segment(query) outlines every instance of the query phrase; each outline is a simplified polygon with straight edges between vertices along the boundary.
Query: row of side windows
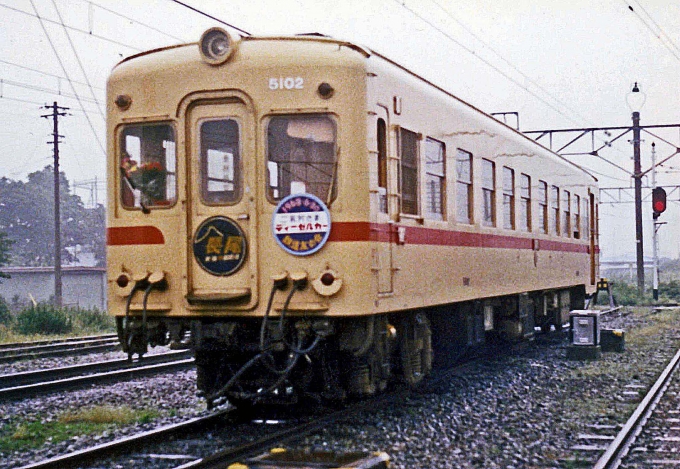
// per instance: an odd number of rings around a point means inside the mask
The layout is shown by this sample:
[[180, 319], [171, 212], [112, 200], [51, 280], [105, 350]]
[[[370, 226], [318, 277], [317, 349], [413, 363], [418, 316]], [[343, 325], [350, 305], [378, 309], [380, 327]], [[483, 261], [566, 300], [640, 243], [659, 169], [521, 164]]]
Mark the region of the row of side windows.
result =
[[[499, 186], [502, 199], [502, 227], [509, 230], [532, 231], [559, 236], [576, 238], [589, 237], [590, 209], [588, 200], [554, 185], [548, 186], [547, 182], [540, 180], [535, 188], [538, 210], [534, 217], [532, 213], [532, 176], [522, 173], [516, 176], [514, 168], [503, 166], [500, 172], [501, 181], [496, 181], [499, 174], [494, 161], [481, 159], [481, 183], [482, 203], [479, 220], [483, 226], [497, 227], [496, 200]], [[424, 171], [425, 192], [422, 204], [426, 219], [444, 220], [446, 211], [446, 149], [444, 143], [430, 137], [424, 137], [425, 166]], [[397, 133], [400, 162], [400, 173], [401, 213], [416, 216], [420, 215], [419, 150], [422, 135], [400, 127]], [[473, 224], [475, 215], [474, 210], [473, 153], [457, 148], [455, 160], [455, 216], [458, 223]], [[387, 186], [387, 161], [386, 128], [384, 120], [378, 119], [378, 183], [383, 195], [380, 211], [387, 212], [387, 204], [384, 198]]]

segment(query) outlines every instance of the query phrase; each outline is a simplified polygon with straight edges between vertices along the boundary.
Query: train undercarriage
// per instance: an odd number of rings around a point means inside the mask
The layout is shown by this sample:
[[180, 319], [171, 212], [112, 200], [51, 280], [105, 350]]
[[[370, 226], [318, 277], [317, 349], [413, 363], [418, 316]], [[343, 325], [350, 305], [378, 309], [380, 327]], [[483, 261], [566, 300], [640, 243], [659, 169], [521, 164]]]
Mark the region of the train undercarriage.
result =
[[530, 339], [539, 330], [562, 329], [570, 310], [583, 308], [586, 295], [583, 285], [566, 289], [507, 296], [432, 307], [426, 309], [354, 318], [281, 316], [247, 319], [171, 319], [128, 317], [118, 318], [118, 331], [124, 351], [129, 355], [146, 353], [148, 345], [161, 345], [181, 341], [187, 328], [191, 330], [191, 346], [195, 353], [197, 372], [197, 387], [206, 399], [209, 407], [227, 400], [238, 406], [250, 406], [254, 404], [338, 403], [350, 398], [361, 398], [381, 392], [394, 380], [416, 387], [435, 366], [445, 366], [475, 347], [480, 347], [488, 340], [518, 341]]

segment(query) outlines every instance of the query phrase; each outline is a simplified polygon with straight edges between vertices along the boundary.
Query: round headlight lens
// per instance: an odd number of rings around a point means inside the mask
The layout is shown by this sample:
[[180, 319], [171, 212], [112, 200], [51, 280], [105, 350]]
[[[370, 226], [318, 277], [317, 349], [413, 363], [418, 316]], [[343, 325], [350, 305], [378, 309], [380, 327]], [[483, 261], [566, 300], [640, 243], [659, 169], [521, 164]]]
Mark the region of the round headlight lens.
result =
[[225, 62], [232, 55], [234, 48], [234, 41], [231, 35], [223, 29], [215, 27], [208, 30], [203, 34], [199, 43], [200, 52], [205, 61], [213, 65], [217, 65]]

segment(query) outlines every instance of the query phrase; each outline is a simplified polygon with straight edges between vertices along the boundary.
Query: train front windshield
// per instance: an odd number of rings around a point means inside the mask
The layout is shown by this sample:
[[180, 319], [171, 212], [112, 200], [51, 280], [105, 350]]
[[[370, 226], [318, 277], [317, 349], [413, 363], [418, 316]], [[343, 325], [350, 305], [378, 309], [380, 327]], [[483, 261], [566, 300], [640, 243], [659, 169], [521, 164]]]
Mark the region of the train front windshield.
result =
[[335, 121], [326, 115], [296, 115], [292, 116], [273, 116], [268, 124], [267, 134], [268, 168], [268, 195], [272, 201], [277, 201], [291, 194], [304, 193], [315, 195], [328, 204], [336, 198], [337, 186], [336, 181], [337, 175], [336, 126]]

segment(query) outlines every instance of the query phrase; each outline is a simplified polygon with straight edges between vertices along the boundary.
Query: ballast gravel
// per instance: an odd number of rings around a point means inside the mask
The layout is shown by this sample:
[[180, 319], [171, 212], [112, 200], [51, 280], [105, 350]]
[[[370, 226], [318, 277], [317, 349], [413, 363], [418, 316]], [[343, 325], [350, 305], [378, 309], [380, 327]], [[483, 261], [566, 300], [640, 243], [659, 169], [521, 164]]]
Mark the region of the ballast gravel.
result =
[[[655, 313], [649, 308], [641, 308], [633, 312], [626, 310], [604, 318], [604, 327], [621, 328], [627, 332], [625, 352], [606, 352], [597, 361], [566, 360], [567, 333], [538, 334], [534, 341], [520, 347], [506, 347], [445, 374], [427, 381], [421, 390], [414, 392], [404, 401], [347, 419], [299, 442], [287, 445], [291, 449], [338, 451], [383, 451], [389, 454], [392, 468], [540, 468], [591, 467], [598, 455], [575, 451], [580, 434], [592, 432], [597, 425], [618, 429], [628, 418], [643, 394], [631, 397], [630, 388], [646, 391], [680, 345], [680, 334], [675, 324], [680, 313], [672, 310]], [[194, 370], [162, 375], [88, 389], [0, 404], [0, 429], [23, 421], [56, 419], [63, 412], [96, 405], [124, 405], [134, 408], [158, 408], [160, 417], [151, 423], [127, 425], [96, 435], [78, 437], [58, 444], [48, 442], [36, 450], [0, 454], [0, 467], [12, 468], [206, 413], [205, 405], [196, 394]], [[209, 436], [201, 444], [203, 451], [220, 450], [220, 439]]]

